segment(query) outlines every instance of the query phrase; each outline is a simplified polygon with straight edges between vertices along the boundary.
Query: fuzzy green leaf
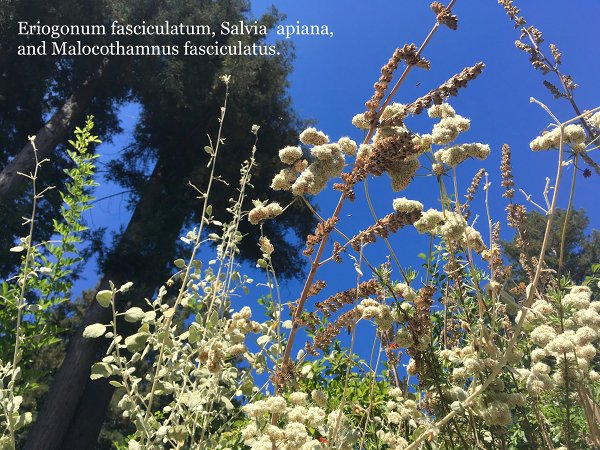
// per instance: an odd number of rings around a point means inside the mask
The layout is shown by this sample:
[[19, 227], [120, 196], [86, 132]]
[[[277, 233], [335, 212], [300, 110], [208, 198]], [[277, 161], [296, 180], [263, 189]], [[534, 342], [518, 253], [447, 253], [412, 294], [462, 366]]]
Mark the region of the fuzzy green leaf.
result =
[[103, 378], [107, 378], [113, 375], [113, 371], [109, 363], [104, 362], [100, 362], [92, 365], [90, 379], [95, 380]]
[[96, 323], [86, 327], [83, 332], [83, 337], [86, 338], [97, 338], [103, 335], [106, 331], [106, 326], [102, 324], [98, 323]]
[[124, 317], [127, 322], [137, 322], [143, 320], [145, 316], [145, 313], [141, 308], [137, 307], [133, 307], [129, 309], [124, 313]]
[[97, 293], [96, 298], [96, 299], [101, 306], [105, 308], [109, 307], [112, 299], [112, 291], [108, 290], [102, 290]]
[[149, 333], [141, 332], [143, 333], [137, 333], [133, 335], [126, 337], [124, 343], [128, 350], [132, 352], [141, 351], [143, 348], [148, 338]]

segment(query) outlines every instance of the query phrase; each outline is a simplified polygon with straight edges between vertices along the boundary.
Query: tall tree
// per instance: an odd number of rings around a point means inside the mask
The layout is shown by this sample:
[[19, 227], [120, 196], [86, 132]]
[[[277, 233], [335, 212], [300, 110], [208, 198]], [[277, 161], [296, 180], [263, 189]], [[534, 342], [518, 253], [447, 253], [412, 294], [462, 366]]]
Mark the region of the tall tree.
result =
[[[572, 210], [568, 217], [567, 228], [563, 227], [567, 217], [566, 210], [558, 209], [554, 218], [545, 259], [547, 266], [558, 273], [563, 229], [565, 230], [565, 235], [563, 251], [563, 262], [561, 270], [561, 275], [567, 275], [576, 283], [582, 282], [586, 276], [591, 274], [591, 266], [600, 262], [600, 231], [595, 229], [588, 234], [589, 219], [584, 209]], [[523, 238], [527, 243], [524, 249], [527, 258], [538, 257], [544, 236], [547, 218], [536, 211], [530, 211], [527, 215], [521, 231]], [[514, 268], [514, 272], [518, 279], [526, 280], [526, 275], [518, 262], [521, 250], [516, 244], [516, 237], [510, 242], [504, 242], [504, 250]]]
[[[0, 7], [0, 249], [9, 248], [21, 231], [21, 218], [31, 209], [31, 191], [25, 177], [19, 176], [17, 172], [28, 173], [32, 171], [35, 160], [28, 139], [28, 135], [36, 135], [36, 146], [42, 159], [51, 156], [51, 163], [45, 165], [40, 181], [42, 185], [61, 186], [65, 180], [64, 170], [71, 164], [64, 151], [66, 139], [76, 124], [81, 124], [87, 114], [95, 115], [96, 130], [108, 141], [113, 133], [120, 131], [115, 105], [127, 98], [128, 88], [126, 82], [129, 64], [126, 58], [110, 63], [104, 57], [71, 57], [56, 55], [21, 56], [17, 53], [19, 44], [38, 45], [45, 37], [19, 36], [17, 24], [21, 21], [51, 25], [63, 25], [101, 22], [113, 8], [110, 2], [95, 2], [89, 5], [69, 0], [32, 1], [6, 0]], [[62, 200], [56, 191], [46, 194], [39, 211], [39, 225], [36, 236], [41, 240], [49, 239], [52, 229], [52, 219], [57, 217]], [[18, 255], [3, 255], [0, 259], [0, 277], [10, 274], [18, 263]], [[90, 37], [90, 42], [101, 43], [105, 37]]]
[[[234, 79], [224, 130], [226, 138], [222, 160], [217, 162], [217, 171], [230, 185], [218, 189], [212, 202], [215, 215], [225, 218], [229, 198], [234, 197], [241, 162], [248, 156], [253, 143], [250, 127], [255, 123], [261, 126], [257, 170], [255, 174], [253, 197], [289, 200], [275, 195], [269, 188], [279, 148], [297, 139], [298, 121], [291, 109], [286, 92], [291, 53], [282, 46], [278, 57], [196, 57], [142, 58], [134, 61], [134, 78], [131, 94], [143, 107], [134, 142], [111, 167], [112, 178], [132, 191], [131, 206], [136, 205], [131, 221], [103, 262], [104, 273], [100, 289], [106, 288], [109, 279], [118, 285], [133, 280], [136, 287], [124, 301], [137, 306], [152, 294], [158, 280], [165, 279], [170, 270], [168, 263], [174, 259], [176, 237], [186, 223], [197, 220], [198, 201], [189, 185], [205, 186], [207, 180], [206, 155], [201, 149], [206, 143], [205, 135], [215, 135], [218, 113], [224, 94], [215, 80], [223, 73], [231, 73]], [[81, 329], [73, 335], [64, 361], [54, 380], [43, 407], [32, 429], [25, 448], [36, 449], [94, 448], [113, 390], [106, 381], [89, 381], [90, 365], [107, 350], [101, 341], [83, 339]], [[245, 1], [206, 1], [190, 0], [186, 2], [164, 2], [155, 13], [157, 22], [165, 20], [209, 24], [217, 28], [224, 19], [234, 22], [248, 17], [249, 3]], [[291, 228], [300, 239], [309, 233], [312, 220], [310, 215], [296, 203], [279, 222], [266, 224], [264, 229], [274, 243], [284, 276], [299, 275], [302, 265], [296, 245], [290, 242], [286, 230]], [[241, 231], [248, 236], [242, 246], [242, 258], [253, 260], [259, 256], [257, 241], [259, 230], [245, 222]], [[91, 323], [108, 321], [107, 311], [93, 302], [88, 309], [81, 328]], [[271, 28], [279, 18], [275, 10], [260, 19]], [[244, 36], [244, 43], [260, 42], [259, 36]], [[198, 39], [197, 43], [213, 44], [212, 38]], [[182, 37], [173, 37], [165, 43], [181, 42]]]

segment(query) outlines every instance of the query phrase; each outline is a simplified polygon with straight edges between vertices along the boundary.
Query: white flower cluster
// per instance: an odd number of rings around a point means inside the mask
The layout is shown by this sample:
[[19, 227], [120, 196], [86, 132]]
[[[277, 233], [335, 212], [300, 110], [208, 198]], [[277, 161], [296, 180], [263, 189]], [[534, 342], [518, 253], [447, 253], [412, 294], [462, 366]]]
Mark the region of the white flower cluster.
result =
[[363, 319], [369, 320], [373, 319], [375, 323], [382, 331], [386, 331], [390, 329], [394, 321], [389, 305], [380, 303], [375, 300], [367, 298], [361, 301], [361, 302], [357, 307], [357, 311], [361, 313]]
[[423, 204], [417, 201], [408, 199], [406, 197], [396, 198], [398, 199], [393, 200], [393, 208], [396, 212], [401, 213], [412, 213], [417, 211], [419, 212], [423, 211]]
[[[487, 399], [493, 401], [491, 403], [507, 405], [509, 409], [513, 409], [516, 407], [521, 407], [525, 405], [527, 400], [525, 395], [519, 392], [509, 393], [502, 392], [499, 390], [486, 396]], [[487, 421], [484, 415], [484, 419], [491, 425], [496, 424], [501, 425], [510, 423], [502, 411], [503, 407], [499, 407], [499, 411], [490, 411], [489, 404], [486, 412], [489, 417]], [[504, 383], [498, 380], [495, 385], [503, 389]], [[496, 423], [492, 423], [495, 419]]]
[[444, 214], [441, 212], [432, 208], [423, 213], [421, 217], [414, 225], [418, 232], [422, 234], [428, 232], [433, 234], [437, 234], [436, 231], [438, 226], [444, 222]]
[[417, 292], [411, 287], [405, 283], [398, 283], [394, 285], [394, 291], [399, 297], [403, 298], [407, 302], [414, 302], [417, 297]]
[[438, 164], [442, 163], [454, 168], [470, 157], [482, 160], [486, 159], [490, 153], [490, 148], [488, 144], [474, 143], [462, 144], [439, 150], [435, 152], [434, 156]]
[[402, 428], [407, 425], [412, 429], [429, 428], [430, 424], [429, 420], [417, 407], [417, 403], [411, 399], [405, 399], [401, 389], [397, 388], [392, 388], [388, 393], [389, 400], [385, 404], [388, 411], [385, 415], [382, 428], [377, 434], [383, 443], [389, 448], [395, 450], [402, 450], [408, 447], [408, 443], [399, 431]]
[[[456, 140], [459, 134], [466, 131], [470, 128], [470, 120], [456, 114], [454, 109], [446, 103], [432, 106], [428, 111], [429, 117], [434, 118], [438, 118], [441, 120], [434, 125], [431, 136], [429, 138], [433, 144], [442, 145], [446, 145]], [[482, 160], [486, 159], [490, 153], [490, 149], [489, 145], [478, 143], [472, 143], [468, 144], [462, 144], [449, 147], [436, 151], [434, 155], [435, 161], [432, 165], [432, 172], [437, 175], [443, 175], [445, 165], [455, 168], [461, 163], [470, 157]]]
[[354, 116], [352, 120], [352, 124], [356, 127], [362, 130], [368, 130], [370, 126], [370, 124], [363, 113], [359, 113]]
[[433, 142], [432, 134], [422, 134], [420, 135], [416, 134], [412, 140], [413, 145], [418, 149], [418, 155], [425, 153], [431, 150]]
[[260, 223], [266, 220], [271, 219], [278, 216], [283, 212], [283, 208], [276, 202], [269, 203], [258, 200], [253, 200], [254, 208], [250, 211], [248, 215], [248, 219], [250, 223], [255, 225]]
[[323, 145], [329, 143], [329, 137], [322, 132], [312, 127], [305, 129], [300, 135], [299, 138], [302, 143], [306, 145], [310, 145], [315, 146]]
[[353, 156], [356, 154], [357, 150], [357, 143], [348, 137], [343, 137], [338, 140], [338, 143], [341, 150], [345, 155], [349, 156]]
[[406, 105], [399, 103], [394, 102], [388, 105], [383, 112], [380, 117], [380, 121], [397, 120], [403, 120], [408, 114], [406, 107]]
[[[381, 116], [380, 121], [401, 120], [405, 118], [408, 114], [406, 107], [406, 105], [398, 103], [392, 103], [386, 107]], [[369, 130], [371, 124], [366, 118], [364, 113], [360, 113], [355, 115], [352, 120], [352, 124], [356, 127], [362, 130]]]
[[[524, 394], [520, 393], [509, 393], [487, 389], [485, 399], [481, 398], [475, 410], [489, 426], [509, 426], [512, 422], [512, 415], [511, 410], [518, 406], [523, 406], [527, 402]], [[497, 380], [496, 384], [503, 386], [502, 381]]]
[[[327, 436], [331, 443], [334, 437], [333, 433], [337, 424], [337, 438], [340, 446], [335, 448], [351, 449], [358, 435], [349, 425], [346, 417], [342, 414], [340, 419], [339, 411], [333, 411], [328, 417], [324, 409], [327, 404], [327, 397], [323, 392], [315, 390], [311, 392], [311, 398], [316, 405], [310, 405], [308, 394], [301, 392], [295, 392], [289, 395], [288, 400], [281, 396], [274, 396], [245, 405], [242, 409], [252, 420], [242, 431], [243, 442], [253, 450], [271, 450], [275, 448], [285, 450], [320, 450], [324, 448], [319, 440], [314, 438], [312, 434], [314, 429], [322, 436]], [[271, 425], [270, 414], [276, 414], [279, 418], [280, 426]]]
[[[553, 316], [558, 317], [558, 313], [553, 305], [544, 299], [537, 299], [527, 314], [525, 324], [535, 326], [530, 333], [531, 342], [538, 346], [531, 353], [532, 368], [526, 369], [520, 369], [519, 373], [525, 381], [526, 389], [531, 395], [539, 396], [555, 386], [562, 386], [565, 381], [565, 366], [569, 375], [574, 381], [586, 378], [597, 381], [600, 377], [596, 371], [590, 369], [590, 364], [596, 354], [596, 348], [593, 343], [600, 338], [600, 302], [591, 300], [591, 290], [586, 286], [575, 286], [561, 300], [564, 317], [562, 330], [550, 320]], [[557, 371], [547, 363], [547, 357], [552, 357], [557, 363]]]
[[289, 146], [279, 150], [279, 157], [281, 161], [285, 164], [289, 165], [293, 165], [297, 161], [303, 156], [302, 148], [295, 146]]
[[271, 186], [274, 190], [291, 190], [294, 195], [317, 194], [325, 188], [329, 179], [339, 177], [343, 170], [345, 163], [344, 155], [356, 155], [357, 143], [347, 137], [343, 137], [336, 143], [329, 143], [329, 137], [314, 128], [309, 128], [300, 133], [300, 140], [303, 144], [312, 146], [310, 152], [313, 158], [313, 162], [309, 164], [306, 160], [302, 159], [303, 153], [301, 147], [287, 147], [279, 151], [279, 159], [290, 167], [284, 168], [274, 177]]
[[448, 144], [454, 141], [460, 133], [468, 130], [470, 126], [470, 121], [462, 116], [458, 115], [450, 105], [446, 103], [432, 106], [428, 111], [429, 118], [440, 118], [440, 121], [434, 125], [431, 136], [432, 142], [433, 144], [442, 145]]
[[480, 233], [471, 226], [469, 226], [463, 217], [457, 213], [448, 211], [442, 212], [432, 209], [428, 209], [414, 225], [419, 233], [429, 233], [442, 236], [445, 240], [457, 242], [460, 245], [471, 248], [475, 252], [480, 253], [486, 248]]
[[428, 109], [428, 116], [431, 118], [437, 118], [442, 119], [454, 117], [457, 115], [454, 109], [449, 103], [443, 103], [438, 105], [434, 105]]
[[248, 306], [244, 306], [239, 312], [234, 312], [231, 317], [227, 322], [225, 329], [228, 338], [231, 345], [227, 350], [230, 355], [235, 356], [243, 354], [247, 351], [246, 345], [244, 343], [246, 334], [251, 333], [259, 333], [261, 329], [260, 323], [250, 320], [252, 314], [251, 310]]
[[[497, 362], [494, 358], [485, 357], [477, 353], [474, 346], [471, 344], [461, 348], [445, 349], [440, 352], [441, 360], [448, 365], [451, 370], [451, 379], [456, 383], [460, 384], [472, 377], [478, 377], [484, 370], [493, 368]], [[522, 355], [516, 350], [509, 361], [516, 361], [521, 359]]]
[[[563, 144], [569, 145], [575, 152], [585, 151], [585, 143], [586, 135], [582, 126], [575, 124], [571, 124], [564, 127]], [[529, 144], [532, 151], [549, 150], [553, 148], [560, 148], [561, 130], [559, 126], [536, 138]]]

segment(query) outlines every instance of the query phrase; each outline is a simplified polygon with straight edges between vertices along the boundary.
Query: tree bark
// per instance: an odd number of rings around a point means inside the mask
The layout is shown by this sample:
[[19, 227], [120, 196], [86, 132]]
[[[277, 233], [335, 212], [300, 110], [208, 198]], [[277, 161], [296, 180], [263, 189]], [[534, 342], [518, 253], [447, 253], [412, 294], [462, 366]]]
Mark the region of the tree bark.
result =
[[[64, 141], [73, 126], [81, 117], [95, 95], [96, 89], [105, 74], [109, 59], [104, 59], [100, 67], [79, 86], [66, 101], [63, 105], [41, 129], [37, 131], [35, 143], [38, 153], [38, 159], [42, 160], [49, 157], [59, 143]], [[0, 173], [0, 205], [4, 204], [7, 197], [16, 191], [26, 183], [26, 178], [17, 174], [34, 172], [35, 162], [32, 143], [28, 142], [13, 159], [9, 161]]]
[[[111, 316], [110, 309], [103, 308], [94, 300], [87, 310], [80, 329], [75, 332], [69, 345], [64, 361], [55, 376], [38, 417], [29, 434], [23, 450], [91, 450], [95, 448], [114, 389], [106, 379], [90, 381], [90, 372], [92, 364], [104, 356], [109, 343], [107, 339], [85, 339], [82, 335], [83, 328], [94, 323], [109, 323]], [[123, 296], [117, 309], [122, 309], [124, 300], [130, 306], [145, 307], [145, 298], [150, 297], [160, 281], [168, 271], [168, 262], [173, 256], [177, 236], [185, 222], [186, 208], [176, 201], [175, 195], [165, 192], [165, 186], [173, 185], [184, 178], [168, 169], [159, 159], [128, 225], [115, 250], [98, 289], [108, 289], [110, 279], [117, 288], [127, 281], [147, 280], [149, 271], [153, 275], [147, 283], [135, 284], [130, 295]], [[159, 241], [167, 244], [155, 245]], [[166, 252], [164, 245], [170, 246]]]

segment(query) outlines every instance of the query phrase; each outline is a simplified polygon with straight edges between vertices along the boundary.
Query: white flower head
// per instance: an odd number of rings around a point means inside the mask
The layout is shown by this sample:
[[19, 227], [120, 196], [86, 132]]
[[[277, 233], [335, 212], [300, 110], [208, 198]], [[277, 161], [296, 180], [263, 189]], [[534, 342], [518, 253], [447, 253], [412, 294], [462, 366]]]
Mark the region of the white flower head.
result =
[[303, 131], [300, 135], [300, 140], [303, 144], [307, 145], [311, 145], [315, 146], [322, 145], [329, 143], [329, 137], [322, 132], [317, 130], [313, 126]]

